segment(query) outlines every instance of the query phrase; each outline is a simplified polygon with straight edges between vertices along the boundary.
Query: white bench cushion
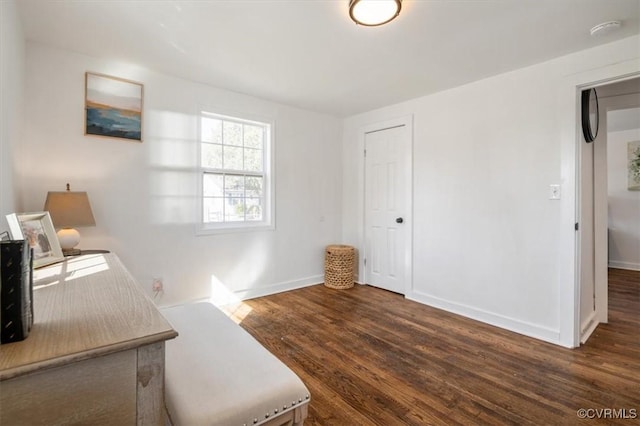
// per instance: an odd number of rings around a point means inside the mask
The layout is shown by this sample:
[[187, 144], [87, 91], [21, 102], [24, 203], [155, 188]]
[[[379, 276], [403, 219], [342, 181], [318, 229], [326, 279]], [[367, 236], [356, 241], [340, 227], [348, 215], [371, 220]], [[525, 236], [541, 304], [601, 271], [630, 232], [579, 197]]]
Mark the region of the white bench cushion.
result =
[[180, 335], [176, 338], [166, 342], [165, 379], [165, 399], [169, 415], [174, 425], [194, 426], [199, 425], [243, 426], [258, 425], [309, 401], [309, 391], [296, 374], [267, 350], [247, 332], [235, 323], [216, 307], [208, 303], [195, 303], [161, 309], [162, 313]]

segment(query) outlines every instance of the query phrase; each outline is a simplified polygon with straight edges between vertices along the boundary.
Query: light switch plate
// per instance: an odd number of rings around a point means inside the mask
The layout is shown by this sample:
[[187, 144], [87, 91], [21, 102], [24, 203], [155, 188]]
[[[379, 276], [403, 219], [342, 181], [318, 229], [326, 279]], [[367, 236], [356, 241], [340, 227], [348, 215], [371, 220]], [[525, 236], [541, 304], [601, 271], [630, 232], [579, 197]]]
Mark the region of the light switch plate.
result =
[[560, 189], [560, 185], [556, 184], [551, 184], [549, 187], [549, 199], [554, 200], [558, 200], [561, 198]]

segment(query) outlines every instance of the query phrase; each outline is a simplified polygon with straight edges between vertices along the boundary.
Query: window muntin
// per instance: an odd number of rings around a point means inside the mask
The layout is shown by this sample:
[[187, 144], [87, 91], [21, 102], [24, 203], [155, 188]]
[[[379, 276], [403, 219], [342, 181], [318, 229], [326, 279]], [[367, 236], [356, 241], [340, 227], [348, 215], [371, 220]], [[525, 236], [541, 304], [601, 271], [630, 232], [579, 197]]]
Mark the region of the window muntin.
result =
[[239, 228], [271, 225], [269, 172], [271, 167], [269, 163], [272, 127], [271, 123], [256, 121], [205, 112], [201, 112], [200, 125], [201, 212], [202, 229], [220, 229]]

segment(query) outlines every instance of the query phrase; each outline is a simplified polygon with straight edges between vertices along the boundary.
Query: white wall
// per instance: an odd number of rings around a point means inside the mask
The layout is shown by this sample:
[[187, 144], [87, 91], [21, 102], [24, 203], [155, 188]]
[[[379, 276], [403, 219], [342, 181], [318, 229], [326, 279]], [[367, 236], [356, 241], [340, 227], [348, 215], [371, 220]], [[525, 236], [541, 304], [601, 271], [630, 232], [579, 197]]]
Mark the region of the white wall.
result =
[[15, 2], [14, 0], [0, 1], [0, 90], [2, 94], [0, 98], [0, 232], [9, 230], [4, 215], [15, 212], [16, 201], [13, 183], [13, 163], [15, 148], [21, 141], [21, 137], [23, 86], [23, 79], [25, 43]]
[[[607, 133], [608, 202], [609, 232], [609, 266], [614, 267], [628, 269], [640, 270], [640, 191], [629, 191], [627, 178], [628, 172], [627, 142], [640, 140], [640, 129], [634, 129]], [[640, 109], [638, 117], [640, 123]]]
[[563, 180], [562, 169], [571, 169], [575, 158], [567, 157], [563, 150], [564, 124], [558, 112], [575, 101], [559, 99], [567, 92], [567, 79], [578, 73], [638, 58], [638, 36], [490, 78], [450, 90], [351, 117], [345, 120], [343, 156], [344, 160], [343, 233], [345, 242], [363, 248], [362, 222], [363, 148], [359, 130], [365, 125], [411, 114], [414, 118], [414, 166], [413, 229], [413, 277], [412, 290], [407, 297], [525, 334], [556, 343], [571, 345], [574, 336], [561, 336], [561, 316], [565, 307], [558, 301], [566, 294], [573, 294], [575, 282], [560, 281], [567, 266], [560, 263], [560, 259], [573, 258], [575, 242], [560, 236], [574, 230], [564, 230], [563, 202], [549, 199], [549, 184], [560, 184], [565, 198], [572, 199], [576, 186]]
[[[28, 43], [26, 69], [26, 106], [30, 120], [25, 127], [25, 154], [16, 165], [18, 180], [17, 190], [24, 195], [23, 210], [41, 210], [48, 190], [63, 190], [66, 182], [70, 182], [73, 190], [87, 190], [97, 223], [96, 228], [81, 228], [81, 248], [105, 248], [116, 252], [146, 291], [150, 292], [153, 277], [163, 277], [165, 293], [158, 303], [167, 305], [210, 296], [219, 300], [228, 290], [243, 296], [260, 295], [323, 281], [324, 245], [339, 241], [341, 205], [341, 123], [338, 119], [175, 78], [121, 62], [99, 59]], [[195, 171], [197, 151], [196, 139], [198, 106], [218, 107], [275, 119], [276, 230], [195, 236], [197, 175]], [[84, 71], [98, 72], [142, 82], [144, 87], [143, 143], [83, 135]]]

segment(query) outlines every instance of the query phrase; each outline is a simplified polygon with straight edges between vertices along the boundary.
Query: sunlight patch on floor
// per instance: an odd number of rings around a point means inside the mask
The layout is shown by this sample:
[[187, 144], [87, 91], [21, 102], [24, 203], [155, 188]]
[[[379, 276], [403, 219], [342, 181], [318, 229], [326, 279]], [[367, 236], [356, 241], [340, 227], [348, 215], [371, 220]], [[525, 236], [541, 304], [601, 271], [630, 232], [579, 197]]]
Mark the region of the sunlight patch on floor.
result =
[[225, 286], [223, 282], [219, 280], [216, 276], [212, 275], [211, 278], [211, 295], [209, 302], [218, 307], [237, 324], [241, 323], [247, 315], [251, 312], [252, 308], [246, 304], [233, 292]]

